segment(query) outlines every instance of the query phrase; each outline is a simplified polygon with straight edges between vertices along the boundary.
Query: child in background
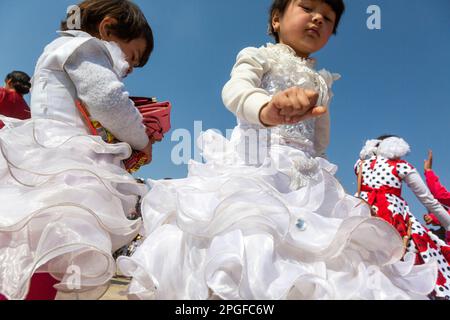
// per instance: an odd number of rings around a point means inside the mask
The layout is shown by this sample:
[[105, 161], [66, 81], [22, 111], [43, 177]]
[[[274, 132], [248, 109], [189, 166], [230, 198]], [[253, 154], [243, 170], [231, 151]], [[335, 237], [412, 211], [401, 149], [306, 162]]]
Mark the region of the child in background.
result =
[[[29, 93], [31, 85], [30, 81], [30, 77], [25, 73], [20, 71], [13, 71], [6, 76], [5, 81], [5, 87], [0, 89], [0, 115], [19, 119], [23, 120], [31, 118], [30, 111], [28, 106], [23, 96]], [[0, 129], [4, 127], [3, 121], [0, 121]]]
[[410, 152], [410, 147], [402, 138], [387, 135], [367, 142], [360, 154], [360, 158], [355, 166], [357, 175], [362, 177], [361, 186], [361, 197], [371, 205], [377, 216], [393, 225], [403, 239], [406, 253], [413, 256], [416, 265], [429, 265], [438, 264], [438, 276], [435, 288], [431, 296], [432, 298], [450, 299], [450, 248], [433, 233], [424, 227], [411, 212], [407, 203], [402, 196], [402, 188], [404, 183], [408, 186], [422, 204], [429, 210], [436, 213], [445, 228], [449, 231], [450, 225], [450, 217], [444, 209], [430, 192], [415, 168], [402, 158]]
[[[3, 205], [0, 211], [0, 293], [9, 299], [53, 299], [59, 290], [58, 299], [98, 299], [106, 291], [116, 270], [112, 253], [135, 238], [140, 229], [141, 221], [128, 219], [134, 212], [138, 199], [147, 192], [147, 187], [139, 183], [125, 170], [122, 161], [130, 157], [132, 149], [141, 151], [151, 159], [152, 142], [147, 135], [142, 116], [131, 101], [122, 81], [136, 67], [145, 67], [154, 46], [152, 30], [140, 9], [129, 0], [87, 0], [78, 5], [81, 11], [81, 30], [69, 30], [66, 21], [62, 23], [60, 36], [46, 47], [37, 64], [34, 75], [31, 102], [32, 120], [18, 122], [3, 117], [9, 128], [0, 131], [0, 201]], [[76, 106], [78, 100], [83, 102], [91, 116], [123, 143], [108, 144], [99, 136], [90, 135], [83, 118]]]

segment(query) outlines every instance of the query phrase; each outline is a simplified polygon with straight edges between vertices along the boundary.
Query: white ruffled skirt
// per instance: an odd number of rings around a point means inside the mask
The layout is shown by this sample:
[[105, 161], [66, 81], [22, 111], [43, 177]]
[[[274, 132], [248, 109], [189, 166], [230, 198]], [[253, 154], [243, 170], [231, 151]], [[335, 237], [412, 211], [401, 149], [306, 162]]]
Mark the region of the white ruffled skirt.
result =
[[18, 121], [6, 118], [1, 118], [8, 126], [0, 132], [0, 293], [11, 299], [24, 299], [27, 294], [32, 275], [37, 272], [49, 273], [58, 280], [59, 297], [65, 299], [97, 299], [103, 295], [116, 271], [115, 262], [111, 253], [129, 242], [139, 233], [141, 221], [131, 221], [126, 217], [134, 211], [139, 196], [145, 195], [147, 188], [139, 183], [121, 167], [121, 161], [130, 155], [131, 150], [128, 144], [108, 145], [99, 138], [86, 135], [66, 123], [52, 120], [38, 120]]
[[424, 299], [433, 289], [437, 274], [437, 265], [414, 266], [414, 257], [409, 255], [401, 262], [403, 251], [402, 239], [393, 227], [380, 219], [371, 217], [367, 206], [361, 205], [357, 199], [346, 194], [334, 175], [336, 167], [323, 159], [313, 159], [300, 150], [284, 145], [271, 145], [268, 156], [261, 166], [246, 166], [237, 147], [243, 141], [239, 126], [235, 131], [231, 142], [210, 130], [203, 135], [203, 154], [208, 161], [205, 165], [191, 161], [188, 178], [179, 180], [151, 181], [152, 189], [144, 199], [142, 207], [146, 239], [131, 258], [121, 257], [117, 263], [122, 272], [134, 278], [128, 292], [131, 298], [148, 299], [346, 299]]

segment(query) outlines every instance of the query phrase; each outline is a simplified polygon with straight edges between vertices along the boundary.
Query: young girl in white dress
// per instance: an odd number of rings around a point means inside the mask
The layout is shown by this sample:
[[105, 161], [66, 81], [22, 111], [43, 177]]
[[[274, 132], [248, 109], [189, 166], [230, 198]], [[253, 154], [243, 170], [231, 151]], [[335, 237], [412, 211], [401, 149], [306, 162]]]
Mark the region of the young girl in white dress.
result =
[[247, 48], [239, 53], [229, 81], [223, 89], [224, 104], [236, 115], [238, 123], [230, 141], [210, 130], [203, 135], [201, 141], [205, 164], [191, 161], [187, 179], [164, 181], [150, 181], [152, 189], [143, 201], [143, 215], [146, 239], [131, 258], [119, 258], [118, 265], [125, 274], [134, 277], [129, 289], [129, 297], [145, 299], [421, 299], [432, 291], [437, 275], [437, 267], [433, 265], [414, 267], [413, 256], [400, 263], [404, 250], [402, 240], [394, 228], [380, 219], [372, 218], [367, 206], [360, 205], [360, 201], [346, 194], [334, 176], [336, 167], [323, 158], [329, 141], [329, 108], [332, 82], [339, 77], [324, 70], [317, 72], [309, 55], [323, 48], [337, 28], [345, 6], [341, 0], [274, 0], [271, 11], [270, 26], [277, 43], [257, 48]]
[[[86, 0], [79, 5], [81, 12], [81, 30], [69, 30], [67, 24], [63, 22], [61, 35], [46, 47], [37, 64], [33, 81], [31, 103], [32, 120], [24, 121], [2, 118], [7, 127], [0, 132], [0, 234], [0, 293], [7, 299], [38, 299], [53, 299], [58, 288], [60, 298], [96, 299], [102, 296], [116, 270], [112, 252], [130, 242], [137, 235], [142, 222], [129, 220], [128, 216], [134, 212], [138, 197], [145, 195], [147, 188], [136, 181], [124, 168], [121, 161], [130, 157], [132, 149], [140, 150], [150, 157], [151, 145], [141, 116], [126, 92], [122, 79], [136, 67], [144, 67], [153, 49], [152, 31], [140, 9], [130, 1]], [[75, 103], [76, 99], [84, 102], [91, 116], [124, 143], [108, 144], [100, 137], [91, 136]]]

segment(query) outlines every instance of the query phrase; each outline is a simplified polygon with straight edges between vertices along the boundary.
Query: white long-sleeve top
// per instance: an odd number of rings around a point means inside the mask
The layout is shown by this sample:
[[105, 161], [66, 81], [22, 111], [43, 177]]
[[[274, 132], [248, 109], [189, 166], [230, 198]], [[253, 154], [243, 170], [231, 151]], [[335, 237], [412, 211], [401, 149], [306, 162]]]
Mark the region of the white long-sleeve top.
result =
[[75, 85], [78, 96], [84, 103], [87, 107], [92, 117], [98, 121], [116, 137], [121, 141], [129, 143], [134, 148], [138, 150], [142, 149], [147, 145], [149, 141], [143, 121], [142, 116], [129, 98], [129, 93], [126, 91], [123, 83], [115, 72], [108, 58], [97, 45], [97, 43], [87, 42], [72, 54], [65, 66], [65, 70]]
[[[263, 127], [259, 117], [262, 109], [272, 98], [276, 93], [294, 86], [313, 90], [319, 93], [319, 105], [329, 106], [332, 95], [331, 89], [333, 82], [340, 77], [336, 74], [332, 74], [325, 70], [318, 72], [314, 69], [315, 60], [301, 58], [296, 55], [294, 50], [284, 44], [269, 45], [258, 48], [249, 47], [240, 52], [231, 73], [231, 78], [224, 87], [222, 93], [223, 102], [228, 109], [235, 114], [239, 122]], [[297, 131], [295, 135], [283, 134], [286, 138], [295, 142], [307, 140], [314, 150], [315, 156], [324, 156], [330, 140], [330, 116], [328, 112], [326, 115], [310, 121], [299, 123], [293, 131], [290, 125], [291, 130], [281, 130], [282, 133]]]
[[225, 106], [239, 118], [247, 121], [253, 124], [263, 125], [260, 120], [259, 116], [262, 109], [266, 104], [270, 102], [272, 97], [266, 89], [262, 88], [262, 82], [263, 76], [270, 71], [268, 60], [264, 55], [264, 50], [253, 48], [247, 48], [239, 53], [235, 64], [231, 73], [231, 78], [224, 87], [222, 92], [222, 96]]
[[421, 177], [417, 170], [412, 170], [404, 179], [405, 182], [419, 200], [425, 207], [429, 212], [433, 212], [440, 222], [443, 227], [448, 231], [450, 231], [450, 216], [440, 203], [436, 200], [427, 186]]
[[129, 96], [122, 81], [126, 64], [124, 57], [117, 45], [105, 43], [81, 31], [66, 31], [57, 39], [47, 46], [37, 64], [33, 81], [31, 104], [32, 117], [37, 118], [50, 118], [73, 124], [75, 128], [86, 131], [86, 127], [82, 118], [75, 105], [76, 98], [82, 100], [93, 118], [98, 121], [118, 139], [129, 144], [133, 149], [142, 150], [149, 142], [141, 115], [135, 107]]

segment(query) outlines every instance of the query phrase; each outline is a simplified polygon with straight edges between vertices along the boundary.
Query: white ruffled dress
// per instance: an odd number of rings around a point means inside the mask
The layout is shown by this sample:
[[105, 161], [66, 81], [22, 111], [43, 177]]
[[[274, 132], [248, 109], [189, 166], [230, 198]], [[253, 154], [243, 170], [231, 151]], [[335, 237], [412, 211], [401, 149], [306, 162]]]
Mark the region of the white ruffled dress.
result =
[[[146, 239], [131, 258], [121, 257], [117, 263], [124, 274], [134, 277], [129, 289], [130, 297], [142, 299], [342, 299], [423, 299], [432, 291], [437, 275], [435, 266], [414, 266], [414, 256], [406, 256], [404, 262], [400, 262], [403, 254], [402, 240], [394, 228], [380, 219], [372, 218], [367, 207], [354, 197], [347, 195], [335, 177], [336, 167], [323, 158], [315, 157], [315, 119], [290, 126], [282, 126], [268, 130], [239, 119], [230, 141], [212, 131], [205, 132], [200, 141], [206, 163], [190, 162], [188, 178], [178, 180], [150, 181], [152, 188], [143, 201], [142, 207]], [[272, 67], [263, 77], [261, 88], [272, 94], [296, 85], [320, 92], [320, 105], [329, 105], [333, 75], [325, 71], [315, 72], [312, 62], [295, 56], [291, 49], [281, 45], [269, 45], [263, 49]]]
[[37, 272], [49, 273], [58, 280], [59, 299], [97, 299], [103, 295], [116, 271], [116, 265], [111, 253], [133, 240], [139, 231], [142, 221], [132, 221], [127, 218], [134, 211], [139, 196], [145, 195], [147, 189], [124, 170], [121, 161], [131, 156], [130, 144], [123, 143], [112, 145], [103, 142], [101, 138], [88, 135], [85, 125], [74, 104], [76, 95], [74, 86], [64, 69], [66, 60], [81, 47], [99, 52], [109, 59], [108, 65], [114, 65], [114, 49], [83, 33], [62, 36], [48, 46], [39, 61], [33, 81], [31, 110], [34, 119], [22, 121], [1, 117], [6, 126], [0, 133], [0, 293], [11, 299], [25, 299], [32, 275]]

